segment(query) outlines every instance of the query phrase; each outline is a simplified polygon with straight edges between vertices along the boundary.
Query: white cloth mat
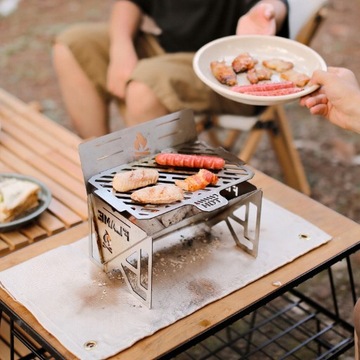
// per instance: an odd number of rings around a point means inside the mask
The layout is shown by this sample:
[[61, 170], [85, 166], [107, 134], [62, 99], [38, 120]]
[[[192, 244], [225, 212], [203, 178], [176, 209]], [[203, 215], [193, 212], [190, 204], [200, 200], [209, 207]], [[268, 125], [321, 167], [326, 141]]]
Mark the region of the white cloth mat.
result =
[[[109, 278], [88, 258], [88, 237], [69, 245], [60, 247], [4, 271], [0, 272], [0, 285], [17, 301], [24, 305], [50, 333], [54, 335], [67, 349], [81, 359], [103, 359], [113, 355], [129, 347], [140, 340], [192, 313], [209, 303], [219, 299], [261, 277], [330, 240], [330, 236], [305, 220], [263, 198], [259, 251], [256, 259], [236, 247], [234, 241], [227, 240], [219, 224], [218, 237], [211, 240], [200, 237], [194, 241], [188, 243], [183, 239], [168, 239], [165, 247], [161, 248], [161, 241], [154, 252], [153, 279], [153, 308], [149, 309], [138, 302], [128, 291], [122, 280]], [[90, 341], [96, 342], [96, 346], [87, 351], [83, 345]], [[309, 240], [301, 239], [298, 234], [308, 234]], [[174, 257], [173, 247], [177, 247]]]

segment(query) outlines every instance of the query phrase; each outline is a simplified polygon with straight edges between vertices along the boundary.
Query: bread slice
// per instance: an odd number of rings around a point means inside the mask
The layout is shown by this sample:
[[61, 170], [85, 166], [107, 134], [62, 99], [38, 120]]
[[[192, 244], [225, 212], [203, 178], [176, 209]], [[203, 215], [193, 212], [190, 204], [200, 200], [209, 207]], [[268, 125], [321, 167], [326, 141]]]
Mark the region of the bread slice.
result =
[[35, 207], [39, 204], [39, 199], [38, 197], [40, 189], [39, 185], [30, 181], [13, 178], [7, 178], [0, 182], [0, 222], [4, 223], [9, 222], [13, 220], [17, 217], [29, 210]]

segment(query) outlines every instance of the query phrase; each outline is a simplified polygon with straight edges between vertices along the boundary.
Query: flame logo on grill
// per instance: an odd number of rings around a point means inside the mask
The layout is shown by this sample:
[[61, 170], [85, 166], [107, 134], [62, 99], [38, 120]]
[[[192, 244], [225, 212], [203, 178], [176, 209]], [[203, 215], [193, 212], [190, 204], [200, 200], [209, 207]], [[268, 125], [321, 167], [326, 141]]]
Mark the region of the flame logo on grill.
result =
[[147, 145], [147, 140], [141, 133], [137, 133], [136, 136], [134, 143], [135, 153], [135, 157], [138, 157], [151, 154], [150, 153], [150, 151]]
[[112, 254], [111, 238], [108, 232], [105, 229], [105, 234], [103, 236], [102, 246], [105, 248]]

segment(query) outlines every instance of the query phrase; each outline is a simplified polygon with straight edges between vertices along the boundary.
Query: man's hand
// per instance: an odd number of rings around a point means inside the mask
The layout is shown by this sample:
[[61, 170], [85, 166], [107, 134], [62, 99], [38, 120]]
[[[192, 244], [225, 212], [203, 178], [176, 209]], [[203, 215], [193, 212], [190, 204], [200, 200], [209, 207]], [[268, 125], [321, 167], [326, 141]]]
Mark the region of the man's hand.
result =
[[247, 35], [251, 34], [268, 35], [276, 35], [276, 16], [275, 9], [273, 5], [269, 3], [261, 2], [250, 9], [248, 13], [241, 17], [238, 22], [236, 33], [238, 35]]
[[108, 69], [107, 76], [107, 87], [110, 93], [121, 99], [125, 98], [126, 85], [138, 61], [138, 58], [135, 49], [131, 44], [127, 50], [123, 48], [121, 50], [118, 54], [112, 54]]
[[121, 99], [125, 98], [126, 85], [138, 61], [138, 59], [133, 41], [142, 19], [142, 13], [140, 9], [135, 3], [128, 1], [116, 1], [113, 6], [110, 23], [110, 37], [111, 41], [110, 46], [110, 58], [107, 76], [107, 87], [109, 92]]

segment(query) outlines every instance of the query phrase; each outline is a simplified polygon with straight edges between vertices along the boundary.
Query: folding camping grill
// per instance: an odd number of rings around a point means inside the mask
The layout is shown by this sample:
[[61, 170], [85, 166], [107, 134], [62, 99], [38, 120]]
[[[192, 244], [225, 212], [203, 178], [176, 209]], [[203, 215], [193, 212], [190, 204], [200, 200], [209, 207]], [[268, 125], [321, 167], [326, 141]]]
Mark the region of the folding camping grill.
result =
[[[189, 110], [180, 111], [134, 127], [127, 128], [81, 144], [79, 150], [88, 196], [90, 232], [90, 257], [107, 273], [120, 271], [131, 293], [151, 309], [152, 291], [153, 242], [188, 227], [206, 225], [207, 231], [211, 232], [212, 227], [220, 222], [225, 222], [237, 246], [256, 258], [258, 249], [262, 192], [247, 181], [254, 176], [254, 172], [235, 156], [221, 148], [212, 148], [207, 144], [198, 140], [193, 113]], [[184, 200], [164, 205], [147, 205], [135, 203], [131, 199], [131, 192], [121, 193], [114, 190], [111, 182], [116, 173], [141, 168], [152, 168], [159, 172], [158, 184], [173, 184], [176, 179], [181, 180], [198, 172], [199, 169], [159, 166], [154, 159], [159, 152], [170, 152], [203, 155], [215, 155], [221, 157], [226, 161], [223, 169], [215, 172], [219, 179], [217, 184], [195, 192], [185, 192]]]

